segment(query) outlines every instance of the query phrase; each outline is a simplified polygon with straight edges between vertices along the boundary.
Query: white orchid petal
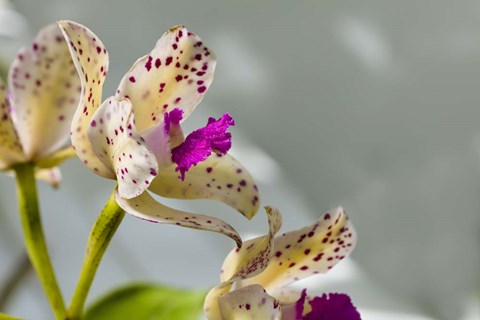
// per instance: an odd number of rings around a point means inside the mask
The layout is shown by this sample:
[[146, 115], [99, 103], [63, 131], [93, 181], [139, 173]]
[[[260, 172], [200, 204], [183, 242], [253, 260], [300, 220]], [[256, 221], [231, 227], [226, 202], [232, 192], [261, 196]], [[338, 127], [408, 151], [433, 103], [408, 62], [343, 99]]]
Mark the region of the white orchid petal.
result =
[[272, 292], [295, 281], [320, 273], [326, 272], [351, 253], [356, 244], [356, 232], [342, 208], [338, 208], [334, 210], [326, 213], [313, 225], [294, 231], [283, 234], [275, 238], [274, 245], [274, 254], [267, 268], [262, 273], [241, 282], [241, 286], [246, 286], [252, 284], [261, 284], [268, 292]]
[[232, 286], [233, 285], [228, 282], [221, 285], [215, 287], [210, 290], [205, 299], [203, 308], [205, 316], [209, 320], [223, 320], [220, 310], [218, 301], [220, 297], [229, 292]]
[[237, 231], [227, 223], [217, 218], [199, 214], [194, 214], [168, 207], [158, 202], [146, 192], [142, 193], [140, 196], [130, 199], [123, 198], [117, 190], [115, 195], [117, 203], [121, 207], [127, 212], [137, 217], [148, 221], [166, 224], [171, 224], [189, 228], [215, 232], [222, 234], [231, 238], [239, 245], [241, 244], [241, 239]]
[[282, 223], [281, 215], [277, 209], [270, 207], [265, 207], [268, 218], [269, 228], [269, 232], [267, 235], [246, 241], [241, 248], [233, 249], [227, 256], [223, 264], [220, 278], [222, 282], [231, 281], [235, 281], [252, 277], [262, 272], [268, 265], [271, 259], [273, 252], [273, 245], [274, 237], [280, 228]]
[[127, 198], [132, 198], [137, 196], [146, 190], [150, 183], [156, 176], [158, 169], [157, 162], [155, 156], [148, 148], [141, 137], [138, 137], [135, 133], [134, 121], [131, 103], [127, 100], [120, 101], [115, 98], [110, 98], [105, 101], [100, 108], [98, 108], [91, 120], [90, 126], [87, 132], [94, 152], [106, 167], [115, 172], [118, 183], [118, 190], [122, 197]]
[[229, 155], [219, 156], [213, 153], [209, 158], [193, 167], [186, 173], [184, 181], [179, 180], [179, 173], [175, 170], [176, 166], [175, 164], [160, 171], [158, 177], [154, 180], [150, 186], [151, 191], [161, 196], [170, 198], [183, 199], [212, 199], [221, 201], [239, 211], [248, 218], [253, 217], [258, 210], [259, 204], [259, 194], [254, 179], [249, 173], [236, 159]]
[[91, 144], [87, 136], [87, 130], [91, 122], [91, 119], [101, 102], [102, 96], [102, 89], [105, 77], [107, 73], [109, 61], [108, 54], [102, 42], [94, 33], [84, 26], [71, 21], [59, 21], [59, 25], [68, 44], [76, 69], [81, 81], [81, 90], [80, 99], [71, 126], [71, 140], [81, 161], [88, 167], [96, 173], [107, 178], [115, 178], [114, 174], [101, 160], [96, 157]]
[[11, 112], [9, 103], [6, 97], [6, 87], [0, 79], [0, 170], [8, 169], [10, 165], [19, 162], [24, 161], [25, 157], [11, 117]]
[[137, 130], [142, 133], [156, 124], [163, 121], [163, 114], [175, 108], [183, 109], [183, 120], [187, 118], [202, 99], [204, 94], [212, 82], [216, 61], [214, 53], [205, 47], [201, 39], [182, 26], [178, 26], [171, 29], [160, 38], [151, 52], [138, 60], [126, 74], [122, 80], [117, 91], [117, 96], [121, 98], [126, 97], [131, 100], [135, 110]]
[[250, 285], [250, 286], [235, 290], [220, 297], [218, 303], [223, 320], [278, 320], [282, 319], [282, 313], [279, 302], [267, 294], [265, 290], [259, 285]]
[[38, 160], [62, 147], [68, 139], [71, 120], [78, 104], [80, 88], [80, 80], [76, 72], [66, 43], [59, 28], [56, 24], [51, 24], [41, 29], [31, 46], [21, 49], [10, 67], [9, 78], [12, 106], [15, 112], [14, 120], [23, 149], [27, 157], [32, 160]]
[[37, 169], [35, 173], [35, 178], [44, 181], [50, 184], [53, 188], [57, 188], [61, 182], [62, 180], [62, 175], [60, 169], [57, 167], [51, 167], [53, 168], [45, 169]]

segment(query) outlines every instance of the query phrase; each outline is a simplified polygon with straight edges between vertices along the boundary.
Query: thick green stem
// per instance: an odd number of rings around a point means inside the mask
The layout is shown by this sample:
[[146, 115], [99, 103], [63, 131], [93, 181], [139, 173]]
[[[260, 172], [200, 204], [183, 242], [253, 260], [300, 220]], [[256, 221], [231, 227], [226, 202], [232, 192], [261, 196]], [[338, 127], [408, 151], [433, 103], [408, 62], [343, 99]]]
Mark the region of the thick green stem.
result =
[[94, 279], [97, 269], [110, 241], [115, 233], [125, 214], [124, 210], [117, 205], [113, 192], [105, 207], [92, 228], [88, 241], [83, 264], [79, 280], [72, 299], [70, 306], [67, 311], [67, 320], [78, 320], [82, 318], [83, 310], [88, 293]]
[[39, 279], [42, 284], [55, 315], [55, 319], [63, 320], [65, 316], [65, 307], [61, 292], [57, 283], [54, 272], [48, 253], [46, 243], [43, 232], [37, 196], [34, 164], [26, 163], [14, 167], [17, 183], [17, 190], [19, 205], [19, 211], [21, 218], [23, 229], [25, 246], [31, 262], [38, 275]]

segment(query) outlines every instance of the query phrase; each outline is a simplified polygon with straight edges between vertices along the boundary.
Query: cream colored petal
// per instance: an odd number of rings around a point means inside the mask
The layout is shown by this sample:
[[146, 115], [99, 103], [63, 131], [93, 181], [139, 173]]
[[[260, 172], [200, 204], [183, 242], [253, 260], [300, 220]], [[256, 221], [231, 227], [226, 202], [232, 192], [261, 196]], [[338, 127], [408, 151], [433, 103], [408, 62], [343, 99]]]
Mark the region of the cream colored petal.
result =
[[151, 52], [138, 60], [126, 74], [119, 85], [117, 96], [121, 98], [126, 97], [131, 100], [135, 110], [137, 130], [141, 133], [158, 123], [163, 121], [163, 114], [175, 108], [183, 109], [183, 120], [187, 118], [201, 100], [212, 81], [216, 62], [215, 54], [205, 46], [200, 38], [182, 26], [178, 26], [171, 29], [160, 38]]
[[118, 181], [118, 190], [122, 197], [130, 199], [137, 196], [147, 189], [150, 183], [156, 176], [158, 169], [157, 161], [154, 155], [145, 144], [143, 139], [135, 134], [134, 120], [131, 103], [126, 98], [120, 101], [115, 98], [110, 98], [105, 101], [100, 108], [98, 108], [91, 120], [90, 126], [87, 133], [95, 154], [103, 163], [107, 167], [115, 173]]
[[102, 176], [109, 178], [115, 178], [114, 173], [94, 154], [92, 146], [87, 136], [87, 130], [91, 122], [91, 119], [101, 102], [102, 96], [102, 90], [105, 77], [107, 73], [109, 61], [108, 54], [102, 42], [94, 33], [84, 26], [71, 21], [58, 21], [70, 50], [76, 69], [81, 81], [81, 90], [80, 99], [71, 126], [71, 140], [81, 161], [94, 172]]
[[57, 167], [51, 167], [53, 168], [45, 169], [36, 169], [35, 175], [36, 179], [38, 179], [46, 182], [50, 184], [53, 188], [57, 188], [61, 182], [62, 180], [62, 175], [60, 169]]
[[[218, 301], [221, 315], [223, 320], [278, 320], [282, 319], [282, 314], [279, 302], [272, 297], [259, 285], [252, 285], [235, 290], [220, 297]], [[293, 317], [291, 320], [295, 320]]]
[[198, 214], [194, 214], [168, 207], [160, 203], [153, 198], [146, 191], [139, 196], [131, 199], [122, 198], [117, 191], [115, 195], [118, 205], [121, 207], [127, 212], [137, 217], [148, 221], [165, 224], [171, 224], [184, 227], [201, 230], [210, 231], [222, 234], [229, 237], [235, 241], [237, 245], [241, 245], [241, 238], [234, 228], [222, 220], [209, 216]]
[[204, 314], [208, 320], [223, 320], [220, 310], [218, 301], [220, 297], [229, 292], [232, 286], [231, 282], [228, 282], [221, 285], [215, 287], [210, 290], [205, 299], [204, 304]]
[[236, 159], [229, 155], [219, 156], [213, 153], [206, 161], [199, 163], [195, 166], [190, 168], [185, 175], [185, 181], [179, 180], [179, 173], [175, 171], [176, 165], [174, 164], [167, 168], [160, 171], [157, 177], [150, 186], [151, 191], [161, 196], [170, 198], [183, 199], [209, 199], [221, 201], [226, 204], [236, 209], [248, 218], [253, 217], [258, 210], [259, 204], [259, 193], [255, 182], [253, 178], [249, 173]]
[[278, 210], [272, 207], [265, 207], [268, 218], [269, 226], [269, 233], [265, 236], [256, 238], [245, 242], [242, 247], [232, 250], [227, 256], [223, 264], [220, 278], [222, 282], [231, 281], [235, 281], [252, 277], [262, 272], [268, 265], [271, 259], [273, 252], [273, 246], [274, 236], [280, 228], [282, 223], [282, 219]]
[[25, 157], [18, 137], [12, 121], [10, 106], [6, 97], [6, 89], [2, 81], [0, 79], [0, 170], [8, 169], [11, 165], [20, 162], [25, 161]]
[[20, 50], [10, 68], [9, 79], [12, 106], [15, 112], [14, 119], [19, 137], [25, 153], [30, 160], [39, 160], [62, 147], [69, 138], [70, 124], [78, 104], [80, 89], [80, 80], [60, 29], [56, 24], [50, 24], [42, 29], [38, 34], [31, 45]]
[[70, 158], [77, 157], [77, 155], [75, 151], [72, 146], [68, 146], [39, 161], [37, 163], [36, 161], [36, 166], [40, 168], [51, 168], [59, 165]]
[[233, 283], [239, 280], [254, 276], [264, 270], [272, 256], [272, 246], [275, 233], [280, 229], [282, 221], [281, 216], [277, 209], [270, 207], [265, 207], [269, 225], [269, 233], [265, 236], [253, 239], [246, 242], [239, 248], [232, 250], [224, 261], [220, 276], [222, 283], [209, 291], [204, 304], [204, 312], [209, 320], [219, 320], [223, 319], [220, 312], [218, 301], [220, 297], [230, 291]]
[[274, 245], [274, 254], [268, 266], [261, 274], [242, 281], [241, 285], [246, 286], [252, 284], [260, 284], [269, 292], [273, 292], [275, 289], [280, 288], [293, 282], [317, 274], [326, 272], [351, 253], [356, 244], [356, 232], [342, 208], [338, 208], [324, 214], [315, 224], [295, 231], [289, 232], [275, 238]]

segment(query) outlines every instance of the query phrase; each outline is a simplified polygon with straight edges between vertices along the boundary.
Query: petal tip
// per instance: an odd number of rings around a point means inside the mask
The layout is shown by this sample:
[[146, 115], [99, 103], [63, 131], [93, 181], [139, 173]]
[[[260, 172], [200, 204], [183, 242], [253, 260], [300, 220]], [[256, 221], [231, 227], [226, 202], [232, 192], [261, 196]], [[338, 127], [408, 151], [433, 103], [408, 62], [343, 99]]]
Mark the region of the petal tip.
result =
[[180, 24], [181, 25], [176, 25], [170, 28], [169, 28], [168, 32], [173, 32], [177, 31], [181, 29], [185, 29], [185, 26]]

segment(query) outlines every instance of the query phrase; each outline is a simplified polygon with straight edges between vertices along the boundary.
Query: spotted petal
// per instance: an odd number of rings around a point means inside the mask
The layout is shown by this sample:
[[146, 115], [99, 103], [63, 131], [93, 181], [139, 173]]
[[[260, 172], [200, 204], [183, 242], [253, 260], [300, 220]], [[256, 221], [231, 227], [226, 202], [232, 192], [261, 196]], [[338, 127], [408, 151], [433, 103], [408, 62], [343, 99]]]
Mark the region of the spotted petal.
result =
[[75, 70], [67, 45], [64, 40], [60, 28], [55, 24], [50, 24], [41, 30], [34, 40], [31, 46], [21, 49], [11, 66], [9, 74], [9, 82], [11, 94], [12, 105], [15, 111], [15, 121], [18, 134], [26, 156], [32, 160], [38, 160], [63, 146], [68, 139], [71, 120], [78, 104], [80, 88], [80, 80]]
[[118, 190], [122, 197], [127, 198], [132, 198], [141, 194], [149, 185], [156, 175], [158, 170], [158, 166], [155, 156], [144, 143], [143, 139], [135, 134], [134, 120], [131, 103], [126, 99], [120, 101], [112, 97], [104, 102], [100, 108], [98, 108], [91, 120], [90, 126], [87, 132], [94, 151], [96, 155], [102, 162], [107, 167], [115, 173], [118, 183]]
[[101, 160], [96, 157], [91, 144], [87, 136], [87, 129], [96, 110], [101, 103], [102, 95], [102, 89], [105, 77], [107, 73], [109, 61], [107, 52], [101, 40], [91, 31], [82, 25], [69, 21], [59, 21], [59, 24], [66, 39], [76, 68], [81, 81], [81, 90], [80, 99], [71, 126], [71, 135], [72, 145], [74, 146], [79, 157], [91, 170], [100, 175], [109, 178], [116, 177], [113, 173]]
[[295, 231], [289, 232], [275, 238], [274, 244], [275, 252], [267, 268], [260, 274], [254, 277], [242, 281], [242, 286], [253, 284], [260, 284], [270, 293], [274, 292], [276, 288], [280, 288], [293, 282], [310, 276], [314, 274], [326, 272], [348, 255], [353, 249], [356, 243], [356, 232], [342, 208], [337, 208], [336, 210], [326, 213], [313, 225]]
[[6, 88], [0, 79], [0, 170], [6, 169], [13, 164], [25, 160], [25, 159], [21, 145], [12, 121], [10, 106], [6, 97]]
[[225, 260], [222, 269], [220, 278], [222, 282], [219, 286], [212, 288], [205, 299], [204, 308], [204, 312], [209, 320], [213, 320], [222, 319], [220, 312], [218, 300], [222, 296], [228, 292], [235, 281], [251, 277], [263, 271], [266, 267], [271, 258], [273, 251], [273, 244], [274, 236], [281, 226], [282, 221], [281, 216], [277, 209], [270, 207], [265, 207], [268, 218], [269, 228], [269, 233], [265, 236], [253, 239], [246, 242], [241, 247], [231, 251]]
[[265, 236], [252, 239], [244, 243], [242, 247], [231, 251], [227, 256], [222, 267], [221, 278], [221, 282], [244, 279], [247, 279], [260, 273], [267, 267], [273, 253], [273, 243], [275, 234], [277, 233], [281, 226], [282, 222], [281, 216], [278, 210], [272, 207], [265, 207], [268, 218], [269, 226], [269, 233]]
[[282, 319], [282, 312], [279, 303], [272, 297], [268, 295], [260, 285], [251, 285], [228, 293], [219, 298], [219, 306], [221, 315], [223, 320], [278, 320]]
[[171, 29], [160, 38], [151, 52], [137, 61], [122, 79], [117, 92], [117, 97], [128, 97], [132, 102], [137, 117], [136, 121], [137, 129], [142, 133], [157, 123], [163, 121], [163, 114], [175, 108], [183, 110], [183, 119], [187, 118], [201, 100], [204, 94], [212, 82], [216, 61], [215, 55], [205, 46], [200, 38], [182, 26], [176, 26]]
[[242, 241], [239, 235], [235, 229], [224, 221], [209, 216], [198, 214], [193, 214], [171, 208], [159, 203], [146, 192], [142, 193], [140, 196], [130, 199], [124, 199], [117, 191], [115, 195], [118, 205], [121, 207], [127, 212], [137, 217], [148, 221], [166, 224], [172, 224], [184, 227], [215, 232], [225, 235], [231, 238], [240, 246]]
[[214, 153], [206, 160], [189, 169], [185, 176], [184, 182], [180, 180], [178, 172], [175, 171], [176, 163], [160, 171], [158, 177], [154, 179], [150, 187], [151, 191], [161, 196], [170, 198], [183, 199], [213, 199], [221, 201], [239, 211], [248, 218], [253, 217], [258, 210], [259, 202], [259, 196], [256, 184], [253, 178], [248, 172], [236, 159], [229, 155], [219, 156]]

